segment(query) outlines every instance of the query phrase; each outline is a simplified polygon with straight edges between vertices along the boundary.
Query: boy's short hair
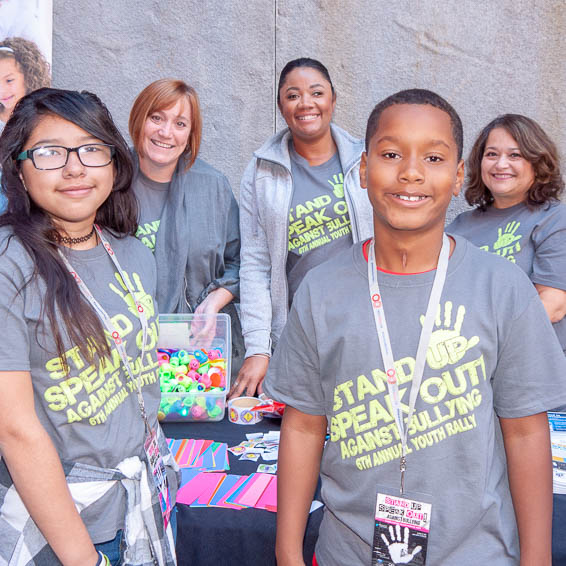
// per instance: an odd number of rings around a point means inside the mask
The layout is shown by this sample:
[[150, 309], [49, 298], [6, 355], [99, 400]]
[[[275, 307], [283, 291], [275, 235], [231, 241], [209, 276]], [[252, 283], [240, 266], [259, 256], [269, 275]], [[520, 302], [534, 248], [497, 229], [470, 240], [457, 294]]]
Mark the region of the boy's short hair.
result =
[[458, 156], [458, 160], [462, 159], [463, 149], [463, 129], [461, 120], [455, 109], [443, 98], [439, 95], [429, 90], [423, 89], [409, 89], [400, 91], [384, 99], [375, 106], [370, 115], [367, 124], [365, 140], [365, 149], [367, 153], [370, 142], [378, 127], [380, 117], [383, 111], [393, 105], [400, 104], [430, 105], [443, 111], [449, 115], [452, 127], [453, 138], [457, 146]]

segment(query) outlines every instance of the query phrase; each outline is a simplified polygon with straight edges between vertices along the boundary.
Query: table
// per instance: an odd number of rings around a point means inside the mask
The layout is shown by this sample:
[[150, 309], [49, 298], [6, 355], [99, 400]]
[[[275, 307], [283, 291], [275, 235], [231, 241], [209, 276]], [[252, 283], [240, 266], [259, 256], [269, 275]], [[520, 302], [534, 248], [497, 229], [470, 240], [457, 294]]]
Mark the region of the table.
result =
[[[177, 507], [177, 554], [179, 566], [276, 566], [274, 551], [276, 527], [276, 514], [268, 511], [256, 509], [245, 509], [240, 511], [218, 508], [193, 508], [180, 503]], [[280, 419], [266, 419], [255, 425], [245, 426], [231, 423], [226, 419], [217, 422], [162, 423], [165, 434], [168, 438], [182, 438], [205, 439], [228, 443], [229, 447], [234, 446], [246, 439], [246, 433], [280, 430]], [[304, 544], [305, 563], [310, 566], [323, 512], [322, 507], [309, 515]], [[256, 471], [258, 465], [262, 460], [257, 462], [241, 461], [229, 452], [230, 466], [230, 474], [248, 475]], [[315, 498], [321, 501], [319, 485]]]

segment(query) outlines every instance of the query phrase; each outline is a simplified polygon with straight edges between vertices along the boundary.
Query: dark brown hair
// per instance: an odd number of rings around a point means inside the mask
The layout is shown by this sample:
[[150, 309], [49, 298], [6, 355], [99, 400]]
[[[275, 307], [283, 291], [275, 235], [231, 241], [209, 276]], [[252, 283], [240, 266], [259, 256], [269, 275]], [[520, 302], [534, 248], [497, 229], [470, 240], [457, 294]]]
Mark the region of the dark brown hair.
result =
[[496, 118], [483, 128], [475, 142], [469, 155], [467, 164], [468, 176], [465, 194], [466, 201], [473, 206], [485, 211], [494, 201], [493, 195], [482, 180], [481, 166], [487, 140], [491, 131], [497, 128], [503, 128], [516, 142], [523, 158], [533, 166], [535, 177], [534, 182], [528, 190], [525, 201], [528, 206], [535, 207], [559, 198], [564, 189], [564, 182], [561, 175], [558, 153], [556, 146], [537, 122], [525, 116], [517, 114], [505, 114]]
[[196, 159], [200, 147], [202, 132], [202, 120], [198, 96], [194, 88], [180, 80], [170, 79], [161, 79], [152, 83], [143, 89], [137, 97], [132, 107], [129, 118], [129, 130], [135, 149], [139, 156], [143, 157], [142, 143], [145, 123], [151, 113], [167, 109], [175, 105], [180, 98], [186, 97], [190, 107], [191, 115], [190, 132], [186, 148], [181, 157], [186, 156], [186, 170], [190, 169]]
[[[23, 75], [26, 89], [26, 94], [43, 87], [49, 87], [51, 84], [50, 65], [34, 42], [18, 37], [12, 37], [0, 41], [0, 47], [5, 47], [10, 48], [12, 52], [8, 50], [0, 50], [0, 59], [10, 58], [14, 58]], [[4, 107], [0, 103], [0, 108]]]
[[31, 199], [20, 177], [20, 161], [16, 160], [41, 119], [46, 116], [58, 116], [75, 124], [96, 138], [115, 147], [115, 154], [113, 158], [114, 176], [112, 191], [107, 199], [96, 212], [95, 222], [118, 237], [135, 234], [137, 227], [137, 202], [131, 188], [133, 165], [128, 146], [115, 125], [108, 110], [96, 95], [91, 93], [42, 88], [23, 97], [16, 105], [0, 138], [1, 191], [8, 200], [7, 211], [0, 216], [0, 227], [8, 226], [33, 260], [34, 273], [24, 286], [39, 276], [43, 279], [46, 287], [42, 315], [46, 317], [54, 337], [57, 352], [65, 366], [63, 334], [57, 323], [57, 312], [61, 314], [65, 325], [66, 335], [88, 360], [92, 361], [95, 356], [109, 355], [110, 351], [101, 322], [93, 309], [84, 299], [76, 283], [59, 256], [58, 247], [53, 240], [54, 225], [50, 216]]

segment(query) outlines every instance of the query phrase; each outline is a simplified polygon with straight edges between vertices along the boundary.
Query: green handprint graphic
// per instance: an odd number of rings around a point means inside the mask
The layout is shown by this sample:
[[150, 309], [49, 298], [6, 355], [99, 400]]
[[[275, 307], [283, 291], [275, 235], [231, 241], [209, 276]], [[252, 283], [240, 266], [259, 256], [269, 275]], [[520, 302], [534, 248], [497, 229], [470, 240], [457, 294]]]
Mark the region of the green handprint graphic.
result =
[[[444, 306], [444, 318], [442, 321], [442, 308], [440, 304], [437, 311], [435, 323], [436, 330], [432, 332], [427, 353], [427, 361], [430, 368], [435, 369], [440, 369], [445, 367], [450, 364], [454, 364], [461, 360], [467, 351], [479, 343], [479, 336], [474, 336], [468, 339], [460, 335], [461, 330], [466, 311], [465, 307], [461, 305], [457, 308], [456, 319], [452, 328], [453, 303], [447, 300]], [[424, 314], [420, 318], [421, 326], [424, 322]]]
[[333, 192], [336, 197], [340, 199], [344, 197], [344, 191], [343, 184], [344, 180], [343, 173], [335, 174], [332, 178], [327, 181], [333, 188]]
[[[126, 272], [124, 274], [128, 283], [133, 290], [136, 298], [144, 308], [148, 319], [155, 315], [155, 311], [152, 296], [145, 292], [140, 278], [138, 274], [134, 272], [132, 275], [134, 284]], [[121, 289], [117, 287], [112, 283], [109, 285], [112, 291], [119, 295], [126, 303], [128, 305], [128, 309], [135, 317], [139, 316], [133, 297], [128, 292], [127, 287], [119, 273], [115, 272], [115, 277]]]
[[503, 232], [501, 228], [498, 228], [498, 237], [496, 241], [493, 246], [494, 251], [499, 249], [511, 246], [513, 243], [522, 238], [522, 234], [516, 235], [514, 234], [518, 229], [521, 223], [514, 221], [510, 221], [505, 228]]

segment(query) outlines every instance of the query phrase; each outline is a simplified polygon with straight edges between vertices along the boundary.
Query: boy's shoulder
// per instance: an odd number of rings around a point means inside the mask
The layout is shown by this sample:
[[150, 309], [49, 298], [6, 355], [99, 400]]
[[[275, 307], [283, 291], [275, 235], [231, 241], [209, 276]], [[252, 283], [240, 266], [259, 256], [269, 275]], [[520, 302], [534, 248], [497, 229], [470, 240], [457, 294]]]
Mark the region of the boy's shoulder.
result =
[[522, 269], [507, 259], [479, 248], [457, 234], [451, 233], [450, 236], [455, 239], [458, 262], [451, 273], [449, 266], [448, 285], [455, 285], [457, 292], [464, 296], [479, 297], [488, 297], [488, 302], [500, 312], [505, 312], [514, 319], [527, 307], [529, 300], [538, 295], [536, 290], [530, 279]]
[[363, 258], [362, 249], [364, 242], [358, 242], [350, 247], [341, 251], [320, 264], [312, 268], [305, 276], [301, 285], [312, 289], [314, 287], [323, 291], [328, 291], [331, 293], [337, 289], [337, 285], [356, 279], [367, 272], [367, 266], [364, 271], [362, 262]]

